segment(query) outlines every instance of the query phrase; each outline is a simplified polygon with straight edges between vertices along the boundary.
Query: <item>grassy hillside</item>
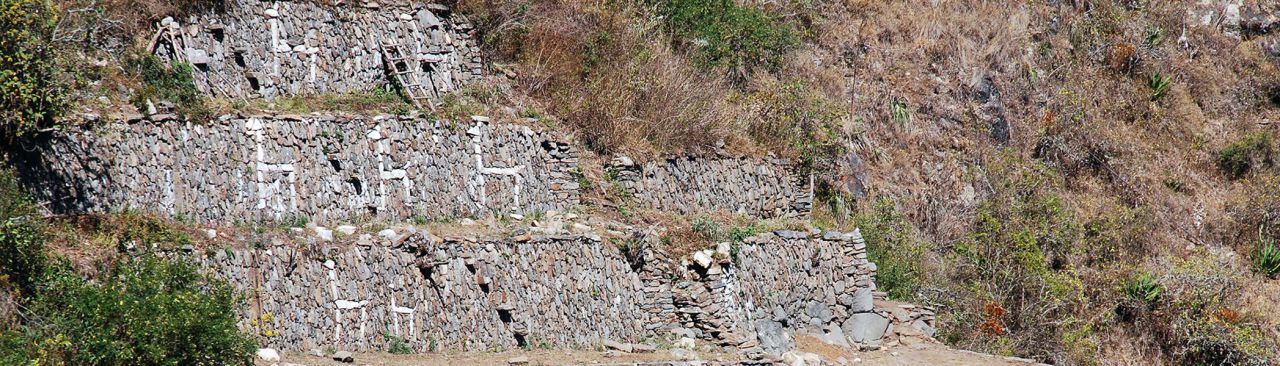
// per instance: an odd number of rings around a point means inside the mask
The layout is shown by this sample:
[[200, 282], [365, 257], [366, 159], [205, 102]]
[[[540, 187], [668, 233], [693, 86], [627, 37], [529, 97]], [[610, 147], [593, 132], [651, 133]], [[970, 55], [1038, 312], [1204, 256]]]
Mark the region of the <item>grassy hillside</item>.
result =
[[[1275, 315], [1274, 251], [1264, 250], [1278, 233], [1272, 121], [1280, 120], [1280, 63], [1274, 27], [1237, 29], [1218, 7], [1187, 1], [1035, 1], [1023, 2], [933, 1], [930, 7], [908, 2], [840, 1], [722, 2], [701, 0], [658, 0], [640, 3], [463, 0], [458, 4], [480, 24], [491, 60], [504, 64], [527, 102], [560, 118], [565, 129], [578, 132], [596, 152], [654, 156], [667, 153], [706, 151], [721, 145], [738, 152], [774, 151], [821, 168], [844, 162], [842, 172], [866, 172], [867, 193], [830, 191], [817, 218], [819, 225], [863, 228], [881, 265], [880, 285], [894, 297], [941, 305], [946, 311], [943, 339], [957, 346], [1066, 364], [1189, 363], [1257, 364], [1275, 360], [1280, 318]], [[1242, 15], [1275, 14], [1276, 6], [1246, 1]]]
[[[1042, 0], [1015, 2], [935, 0], [925, 2], [857, 0], [654, 0], [619, 2], [568, 0], [456, 0], [450, 3], [476, 23], [494, 78], [447, 99], [441, 113], [449, 116], [505, 108], [576, 136], [599, 160], [621, 152], [642, 161], [673, 153], [773, 153], [797, 159], [824, 184], [816, 225], [864, 231], [880, 269], [879, 286], [894, 298], [939, 306], [942, 340], [958, 347], [1061, 364], [1266, 364], [1279, 361], [1280, 248], [1280, 168], [1276, 167], [1275, 124], [1280, 117], [1280, 4], [1245, 0], [1236, 19], [1226, 1]], [[0, 10], [1, 52], [28, 59], [0, 59], [0, 105], [21, 112], [0, 118], [0, 136], [9, 139], [49, 127], [57, 112], [93, 106], [98, 96], [136, 101], [141, 92], [187, 99], [191, 91], [162, 81], [185, 77], [180, 68], [157, 70], [137, 50], [147, 24], [168, 14], [219, 9], [220, 2], [72, 1], [8, 0]], [[269, 108], [401, 111], [408, 106], [392, 94], [274, 101]], [[255, 104], [197, 100], [183, 110], [194, 116]], [[857, 187], [835, 183], [859, 176]], [[709, 237], [689, 226], [689, 237]]]

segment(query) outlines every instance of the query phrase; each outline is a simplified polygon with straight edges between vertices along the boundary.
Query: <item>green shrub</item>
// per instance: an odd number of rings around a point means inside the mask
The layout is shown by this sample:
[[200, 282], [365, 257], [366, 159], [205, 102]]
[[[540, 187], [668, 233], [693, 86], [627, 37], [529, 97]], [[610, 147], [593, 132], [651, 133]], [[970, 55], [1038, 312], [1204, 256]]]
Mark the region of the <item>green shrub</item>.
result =
[[855, 217], [854, 221], [866, 241], [869, 261], [877, 264], [877, 271], [875, 281], [877, 288], [887, 293], [889, 298], [897, 300], [915, 300], [925, 274], [923, 265], [924, 257], [932, 248], [930, 244], [917, 238], [910, 224], [896, 209], [892, 201], [885, 199], [879, 199], [870, 210]]
[[38, 296], [30, 306], [27, 318], [35, 320], [26, 326], [27, 333], [16, 340], [9, 339], [4, 342], [33, 345], [19, 348], [39, 351], [27, 355], [42, 364], [129, 365], [249, 365], [256, 343], [238, 329], [236, 318], [237, 293], [225, 282], [198, 273], [195, 266], [189, 262], [146, 255], [120, 261], [106, 269], [96, 281], [88, 281], [64, 264], [48, 272]]
[[741, 77], [751, 68], [760, 66], [776, 68], [786, 53], [799, 45], [797, 31], [791, 26], [755, 7], [743, 6], [732, 0], [655, 0], [660, 14], [674, 35], [685, 43], [696, 47], [695, 60], [704, 67], [727, 67], [738, 72]]
[[1163, 286], [1159, 283], [1155, 277], [1150, 274], [1144, 273], [1133, 279], [1125, 289], [1125, 294], [1132, 299], [1150, 304], [1154, 304], [1158, 301], [1163, 290]]
[[1089, 358], [1082, 348], [1099, 341], [1089, 330], [1093, 321], [1077, 312], [1087, 304], [1085, 279], [1078, 268], [1086, 246], [1084, 227], [1057, 192], [1063, 187], [1058, 172], [1038, 162], [1027, 160], [1007, 150], [999, 158], [988, 162], [986, 175], [993, 193], [979, 208], [970, 233], [952, 246], [947, 258], [949, 266], [943, 292], [955, 297], [938, 296], [943, 305], [951, 309], [941, 322], [940, 331], [959, 345], [994, 353], [1007, 353], [1039, 360], [1072, 360], [1065, 363], [1082, 363]]
[[1277, 345], [1263, 330], [1252, 324], [1227, 322], [1220, 319], [1205, 317], [1194, 319], [1188, 319], [1183, 332], [1186, 336], [1180, 350], [1183, 355], [1182, 365], [1271, 365], [1275, 361]]
[[740, 102], [754, 108], [748, 132], [753, 140], [773, 151], [792, 152], [799, 157], [798, 174], [805, 175], [815, 172], [824, 172], [834, 169], [836, 157], [842, 156], [844, 145], [837, 127], [840, 120], [848, 115], [841, 104], [833, 102], [801, 78], [764, 82], [759, 88], [746, 95]]
[[0, 168], [0, 290], [16, 291], [19, 298], [32, 295], [39, 275], [43, 272], [45, 263], [43, 226], [34, 205], [19, 186], [16, 178], [10, 170]]
[[140, 110], [147, 110], [147, 100], [155, 104], [165, 100], [174, 103], [178, 113], [189, 118], [196, 118], [206, 116], [209, 111], [199, 90], [195, 84], [191, 65], [183, 62], [168, 63], [154, 55], [145, 55], [129, 61], [129, 66], [141, 79], [143, 85], [135, 94], [132, 99], [134, 106]]
[[44, 250], [44, 238], [42, 229], [38, 223], [31, 219], [17, 217], [0, 220], [0, 289], [14, 289], [19, 298], [27, 297], [35, 293], [35, 289], [40, 275], [44, 269], [46, 260]]
[[412, 354], [415, 352], [410, 345], [402, 338], [389, 334], [385, 334], [384, 337], [387, 343], [387, 352], [394, 354]]
[[1242, 139], [1230, 144], [1219, 153], [1216, 163], [1219, 169], [1231, 179], [1238, 179], [1260, 164], [1271, 164], [1273, 152], [1273, 138], [1265, 132], [1260, 132], [1247, 135]]
[[910, 111], [905, 101], [901, 100], [895, 100], [890, 103], [890, 110], [894, 121], [900, 126], [902, 126], [910, 122]]
[[0, 114], [0, 136], [19, 137], [52, 124], [65, 107], [65, 91], [59, 81], [60, 69], [57, 63], [51, 37], [58, 20], [56, 7], [47, 0], [0, 0], [0, 107], [6, 111]]

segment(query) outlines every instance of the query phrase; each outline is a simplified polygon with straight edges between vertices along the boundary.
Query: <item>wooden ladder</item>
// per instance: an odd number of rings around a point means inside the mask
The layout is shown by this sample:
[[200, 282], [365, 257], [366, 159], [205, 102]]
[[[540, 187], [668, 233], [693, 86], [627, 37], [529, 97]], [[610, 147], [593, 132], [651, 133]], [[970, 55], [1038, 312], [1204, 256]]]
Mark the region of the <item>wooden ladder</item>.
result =
[[412, 63], [418, 60], [408, 55], [401, 45], [384, 38], [381, 44], [384, 64], [416, 107], [423, 108], [424, 103], [431, 112], [435, 111], [434, 105], [429, 100], [430, 91], [423, 87], [415, 71]]

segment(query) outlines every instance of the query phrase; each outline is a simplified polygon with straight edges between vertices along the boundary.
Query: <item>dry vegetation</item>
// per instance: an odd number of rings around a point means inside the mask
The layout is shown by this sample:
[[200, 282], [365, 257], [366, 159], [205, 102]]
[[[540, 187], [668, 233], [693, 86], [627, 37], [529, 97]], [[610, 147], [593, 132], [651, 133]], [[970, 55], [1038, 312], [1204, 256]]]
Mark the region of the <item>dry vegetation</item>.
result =
[[[462, 0], [459, 5], [481, 24], [491, 59], [514, 64], [516, 91], [560, 119], [600, 154], [626, 153], [643, 158], [669, 153], [709, 151], [722, 144], [730, 151], [757, 153], [769, 150], [804, 159], [816, 168], [856, 153], [869, 177], [867, 195], [830, 197], [816, 218], [820, 226], [864, 227], [881, 268], [881, 285], [896, 297], [944, 306], [943, 338], [963, 347], [1066, 364], [1255, 364], [1275, 361], [1280, 319], [1257, 290], [1275, 287], [1271, 274], [1256, 270], [1261, 244], [1278, 234], [1272, 122], [1280, 120], [1277, 34], [1246, 30], [1241, 38], [1231, 35], [1220, 14], [1204, 25], [1192, 1], [1037, 1], [1025, 2], [935, 1], [930, 4], [857, 0], [823, 1], [738, 2], [765, 11], [773, 22], [794, 30], [800, 41], [776, 64], [763, 63], [747, 68], [704, 65], [706, 39], [693, 38], [661, 14], [673, 1], [627, 2]], [[672, 234], [696, 243], [705, 240], [691, 223]], [[1276, 12], [1275, 6], [1247, 0], [1244, 11]]]
[[[513, 106], [507, 115], [537, 118], [550, 127], [571, 132], [601, 159], [622, 152], [640, 160], [675, 153], [774, 153], [799, 159], [806, 168], [830, 180], [833, 171], [866, 171], [866, 193], [830, 192], [814, 216], [817, 226], [863, 229], [880, 270], [879, 285], [894, 298], [939, 305], [943, 340], [960, 347], [1066, 364], [1264, 364], [1277, 361], [1280, 320], [1275, 304], [1277, 283], [1265, 249], [1280, 233], [1280, 171], [1275, 166], [1274, 123], [1280, 120], [1280, 30], [1254, 29], [1234, 37], [1218, 12], [1202, 25], [1197, 1], [1087, 0], [1000, 2], [968, 0], [899, 1], [853, 0], [774, 1], [674, 0], [607, 2], [572, 0], [457, 0], [454, 5], [477, 23], [487, 56], [511, 81], [474, 86], [445, 103], [444, 116], [464, 116], [497, 105]], [[123, 57], [138, 40], [120, 35], [146, 33], [146, 24], [168, 14], [216, 8], [220, 2], [62, 2], [64, 20], [54, 38], [73, 45], [68, 53], [92, 60]], [[611, 190], [606, 172], [587, 170], [584, 201], [628, 221], [669, 223], [673, 250], [688, 250], [791, 223], [761, 224], [730, 217], [680, 218], [628, 210], [626, 198]], [[268, 108], [301, 111], [338, 108], [375, 109], [402, 102], [376, 95], [280, 101]], [[89, 67], [85, 74], [101, 91], [140, 83], [113, 67]], [[1247, 0], [1245, 14], [1280, 12], [1280, 5]]]

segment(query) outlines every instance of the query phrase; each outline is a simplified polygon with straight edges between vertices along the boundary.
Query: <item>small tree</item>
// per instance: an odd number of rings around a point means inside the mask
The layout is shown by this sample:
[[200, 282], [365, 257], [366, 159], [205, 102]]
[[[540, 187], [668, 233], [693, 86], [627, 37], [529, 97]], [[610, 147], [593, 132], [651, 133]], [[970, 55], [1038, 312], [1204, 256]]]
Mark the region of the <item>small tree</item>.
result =
[[19, 137], [52, 124], [65, 107], [65, 91], [58, 83], [58, 71], [51, 39], [53, 31], [57, 23], [57, 8], [47, 0], [0, 0], [0, 107], [6, 111], [0, 114], [0, 136]]

